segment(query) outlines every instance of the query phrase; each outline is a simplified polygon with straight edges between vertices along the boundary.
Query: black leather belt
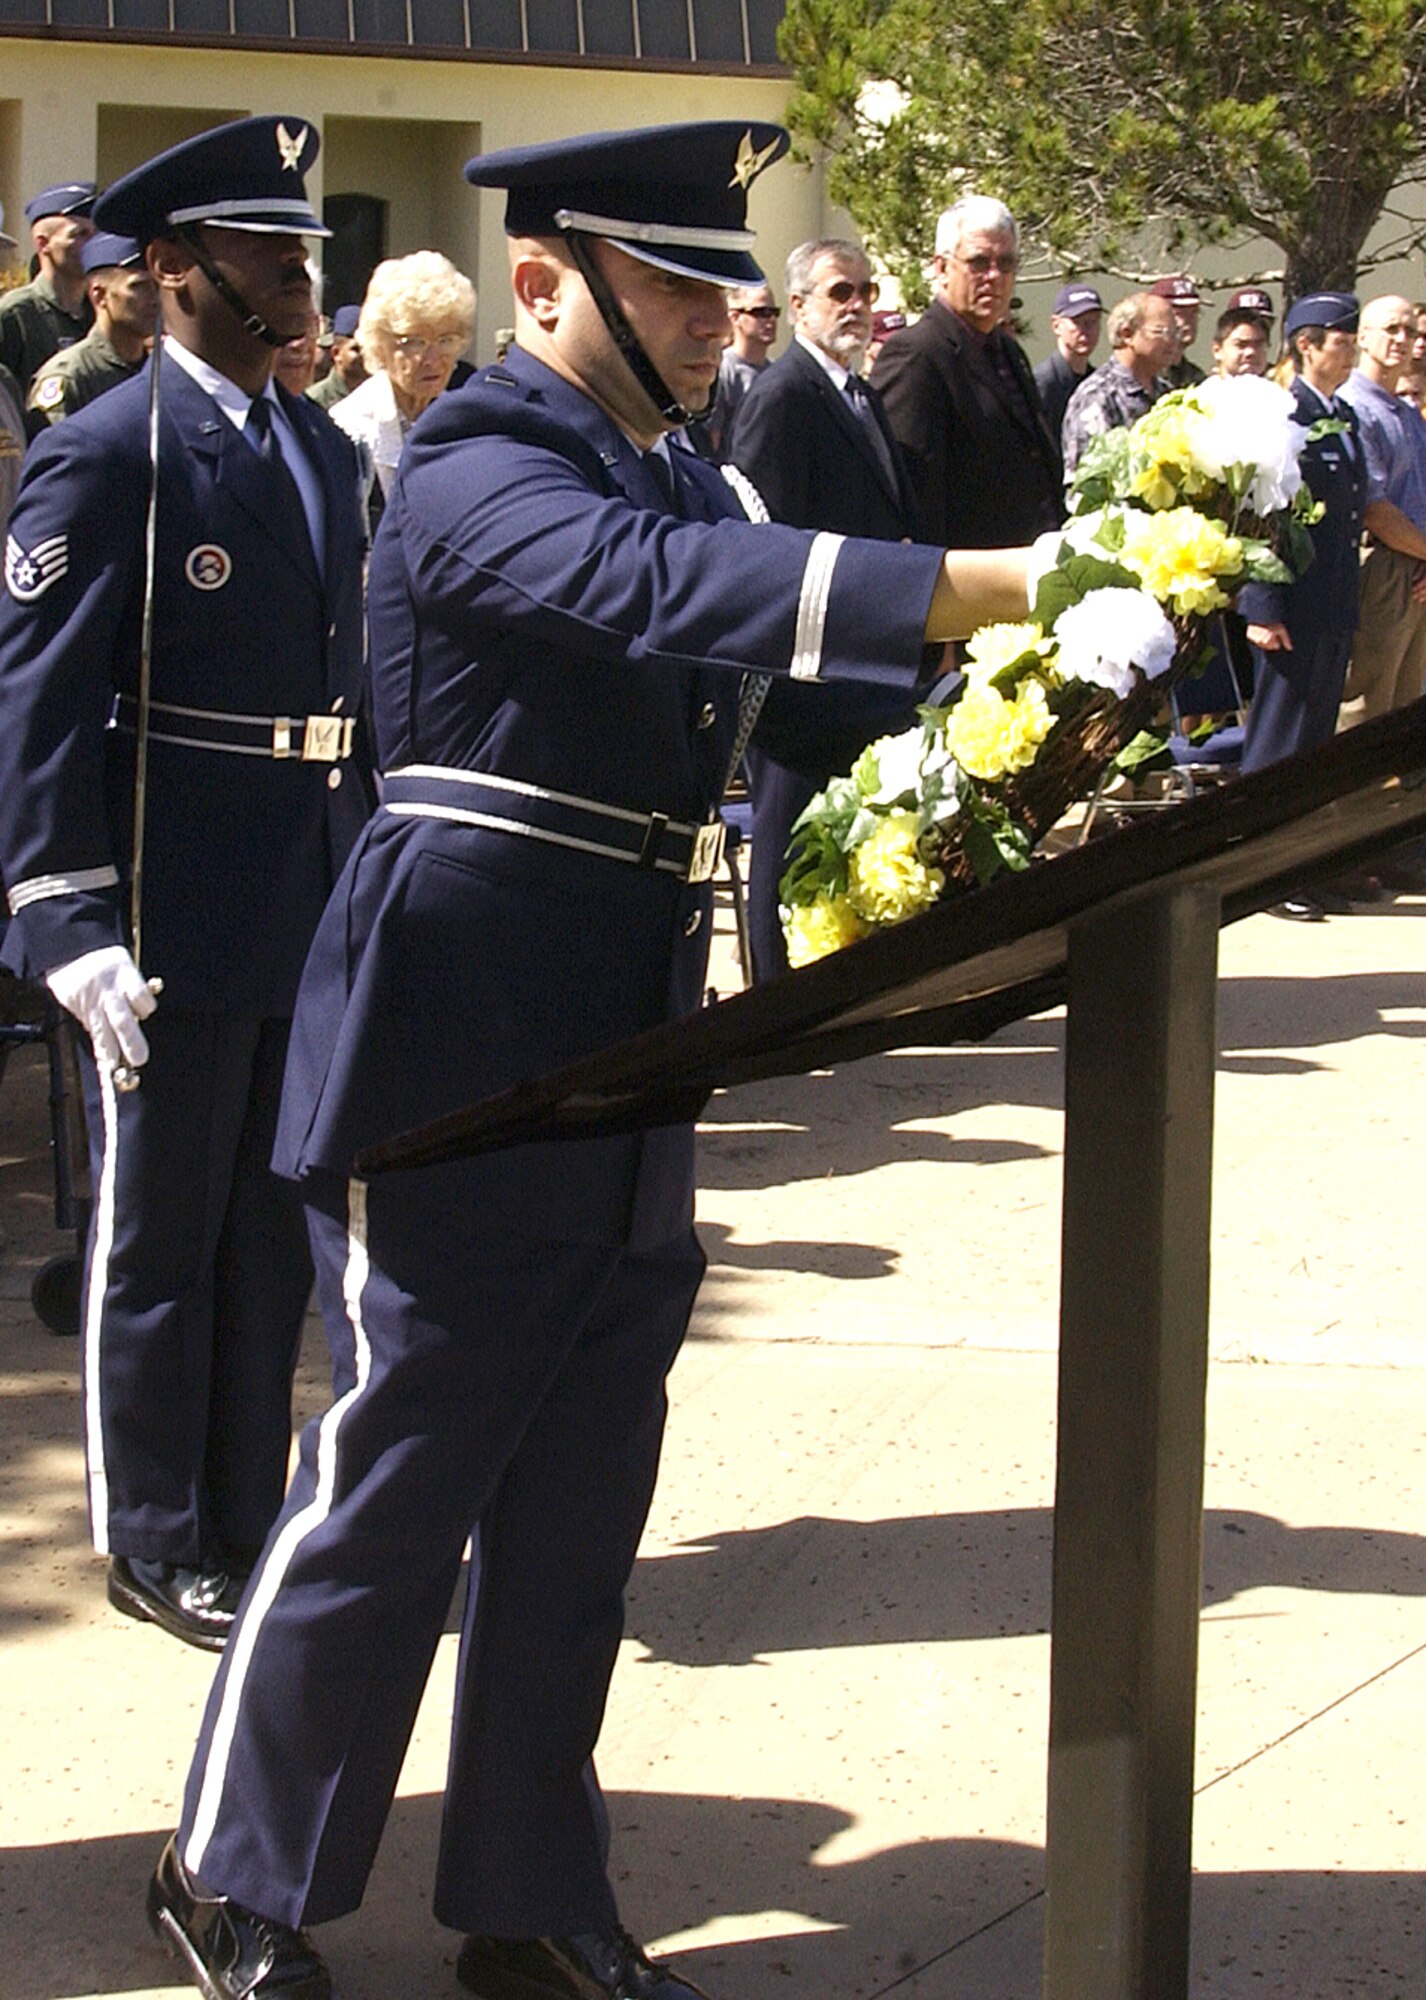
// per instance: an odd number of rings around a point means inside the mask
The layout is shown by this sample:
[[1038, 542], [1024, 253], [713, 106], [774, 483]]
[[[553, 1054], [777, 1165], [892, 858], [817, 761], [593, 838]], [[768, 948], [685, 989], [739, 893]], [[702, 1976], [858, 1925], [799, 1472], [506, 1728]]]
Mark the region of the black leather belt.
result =
[[[338, 714], [298, 716], [253, 716], [154, 702], [150, 704], [149, 740], [235, 755], [332, 764], [351, 758], [355, 718]], [[111, 723], [122, 732], [133, 734], [136, 728], [137, 700], [123, 693], [116, 698]]]
[[692, 884], [711, 880], [722, 859], [726, 829], [717, 817], [701, 823], [676, 820], [659, 812], [641, 813], [496, 774], [417, 764], [385, 774], [382, 783], [382, 808], [397, 815], [439, 818], [484, 829], [502, 831], [672, 875]]

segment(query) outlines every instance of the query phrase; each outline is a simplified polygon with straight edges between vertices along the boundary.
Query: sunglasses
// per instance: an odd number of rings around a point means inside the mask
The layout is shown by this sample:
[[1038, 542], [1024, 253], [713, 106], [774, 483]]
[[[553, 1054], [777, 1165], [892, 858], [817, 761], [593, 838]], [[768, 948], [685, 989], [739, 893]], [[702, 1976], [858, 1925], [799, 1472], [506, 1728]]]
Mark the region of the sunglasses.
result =
[[870, 305], [874, 305], [879, 297], [879, 284], [873, 279], [857, 284], [842, 278], [821, 288], [821, 295], [839, 305], [844, 305], [857, 298]]
[[966, 257], [957, 255], [954, 261], [973, 276], [981, 277], [994, 273], [998, 275], [1013, 275], [1017, 273], [1020, 261], [1018, 255], [1013, 253], [1003, 256], [994, 256], [979, 253]]
[[775, 322], [780, 316], [781, 308], [774, 306], [760, 306], [752, 308], [734, 308], [734, 311], [742, 315]]

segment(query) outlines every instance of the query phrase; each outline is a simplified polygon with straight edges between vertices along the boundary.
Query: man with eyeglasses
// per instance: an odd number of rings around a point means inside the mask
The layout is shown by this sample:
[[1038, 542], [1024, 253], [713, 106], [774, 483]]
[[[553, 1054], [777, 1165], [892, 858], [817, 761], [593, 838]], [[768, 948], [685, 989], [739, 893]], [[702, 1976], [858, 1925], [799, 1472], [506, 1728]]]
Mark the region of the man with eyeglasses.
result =
[[917, 324], [890, 336], [878, 356], [871, 380], [882, 394], [890, 424], [905, 452], [918, 502], [922, 538], [991, 548], [1018, 544], [1059, 525], [1063, 517], [1061, 460], [1024, 352], [1005, 327], [1020, 263], [1016, 220], [1000, 202], [971, 195], [944, 212], [938, 220], [932, 261], [934, 300]]
[[[794, 337], [785, 354], [758, 375], [740, 408], [729, 445], [730, 460], [756, 487], [774, 520], [794, 527], [890, 541], [915, 538], [916, 503], [908, 472], [877, 395], [861, 378], [878, 292], [866, 255], [856, 243], [826, 238], [799, 245], [787, 259], [786, 286]], [[779, 917], [779, 883], [793, 824], [813, 796], [835, 774], [849, 769], [868, 741], [914, 725], [914, 699], [908, 690], [848, 685], [838, 689], [804, 687], [787, 680], [770, 686], [745, 756], [754, 815], [748, 903], [754, 975], [760, 982], [789, 970]]]
[[[1416, 328], [1415, 308], [1404, 296], [1387, 295], [1363, 305], [1357, 339], [1357, 364], [1339, 392], [1355, 413], [1367, 470], [1367, 503], [1363, 514], [1370, 547], [1361, 568], [1359, 617], [1344, 694], [1348, 702], [1361, 698], [1363, 721], [1419, 699], [1426, 684], [1426, 419], [1395, 393], [1398, 381], [1407, 365]], [[1426, 864], [1414, 849], [1373, 864], [1369, 874], [1386, 892], [1426, 892]]]
[[1066, 410], [1060, 435], [1066, 476], [1072, 473], [1092, 438], [1132, 424], [1169, 391], [1168, 371], [1179, 351], [1179, 333], [1171, 304], [1153, 292], [1139, 292], [1120, 300], [1111, 311], [1107, 325], [1112, 357], [1073, 393]]
[[765, 284], [734, 291], [728, 303], [731, 339], [721, 358], [714, 405], [703, 429], [716, 459], [727, 458], [734, 417], [751, 386], [769, 365], [779, 328], [780, 311], [769, 287]]

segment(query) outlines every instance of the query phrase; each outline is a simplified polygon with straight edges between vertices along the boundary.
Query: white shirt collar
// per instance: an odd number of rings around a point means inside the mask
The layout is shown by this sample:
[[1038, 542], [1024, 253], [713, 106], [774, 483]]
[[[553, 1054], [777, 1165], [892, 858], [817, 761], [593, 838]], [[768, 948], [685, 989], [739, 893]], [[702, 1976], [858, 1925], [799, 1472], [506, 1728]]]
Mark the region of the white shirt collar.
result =
[[[239, 431], [245, 426], [254, 398], [199, 356], [179, 343], [169, 334], [164, 338], [164, 359], [174, 361], [211, 397]], [[285, 418], [270, 379], [263, 393], [276, 406], [279, 415]]]
[[806, 338], [800, 330], [793, 335], [795, 339], [826, 373], [840, 393], [844, 392], [851, 374], [845, 367]]

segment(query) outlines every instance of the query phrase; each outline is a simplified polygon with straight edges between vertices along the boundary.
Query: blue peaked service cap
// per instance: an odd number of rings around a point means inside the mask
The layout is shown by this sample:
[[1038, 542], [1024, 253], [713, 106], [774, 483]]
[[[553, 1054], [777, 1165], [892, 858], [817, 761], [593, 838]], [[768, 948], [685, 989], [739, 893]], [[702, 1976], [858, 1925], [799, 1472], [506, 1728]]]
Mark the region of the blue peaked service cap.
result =
[[303, 177], [317, 157], [320, 141], [309, 121], [289, 115], [251, 117], [211, 129], [161, 153], [112, 184], [96, 202], [94, 218], [99, 227], [145, 242], [187, 226], [209, 224], [256, 233], [331, 236], [309, 203]]
[[332, 332], [336, 337], [349, 338], [355, 336], [360, 316], [360, 307], [352, 305], [338, 307], [332, 317]]
[[1285, 340], [1304, 327], [1315, 326], [1351, 332], [1358, 330], [1359, 302], [1355, 295], [1345, 292], [1325, 291], [1306, 295], [1294, 301], [1286, 314], [1283, 331]]
[[786, 152], [790, 140], [783, 127], [763, 121], [711, 121], [596, 133], [539, 145], [511, 148], [480, 156], [466, 164], [465, 176], [472, 185], [507, 190], [505, 229], [512, 236], [548, 237], [570, 233], [602, 237], [643, 262], [726, 287], [762, 283], [764, 275], [751, 254], [755, 237], [746, 222], [748, 189], [756, 175]]
[[40, 191], [25, 203], [24, 212], [27, 221], [32, 224], [51, 216], [89, 216], [96, 198], [96, 184], [90, 180], [52, 185]]
[[143, 262], [143, 248], [134, 238], [107, 232], [98, 232], [85, 241], [81, 250], [81, 263], [86, 274], [102, 269], [118, 266], [136, 266]]

